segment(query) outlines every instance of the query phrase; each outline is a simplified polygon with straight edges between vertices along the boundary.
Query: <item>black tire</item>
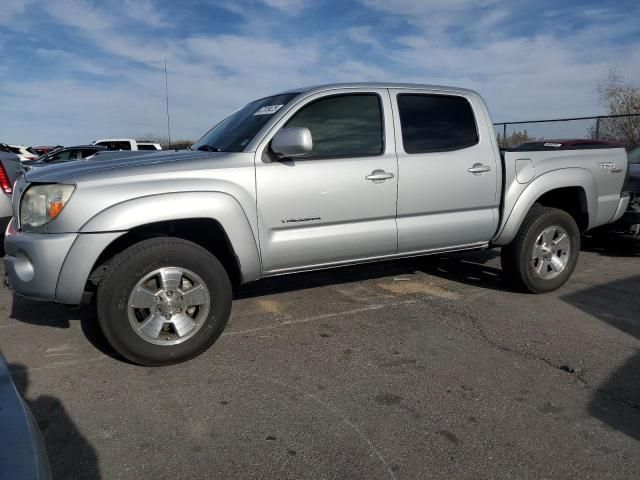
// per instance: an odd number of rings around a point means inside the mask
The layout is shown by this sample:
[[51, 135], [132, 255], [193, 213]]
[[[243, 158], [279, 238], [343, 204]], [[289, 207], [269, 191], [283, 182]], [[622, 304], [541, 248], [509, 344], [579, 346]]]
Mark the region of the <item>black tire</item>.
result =
[[[144, 366], [157, 366], [174, 364], [188, 360], [202, 353], [212, 345], [221, 334], [225, 327], [231, 311], [232, 293], [231, 283], [224, 267], [211, 253], [194, 243], [176, 238], [162, 237], [142, 241], [130, 247], [115, 257], [109, 266], [107, 276], [100, 282], [97, 293], [97, 309], [99, 324], [106, 338], [115, 350], [130, 361]], [[191, 337], [176, 345], [159, 345], [148, 342], [136, 333], [130, 323], [128, 313], [130, 295], [139, 280], [151, 272], [164, 267], [178, 267], [190, 270], [199, 276], [211, 294], [208, 313], [201, 326]]]
[[[518, 287], [533, 293], [544, 293], [558, 289], [569, 279], [574, 270], [577, 263], [580, 249], [580, 231], [573, 217], [563, 210], [542, 206], [535, 204], [527, 215], [516, 236], [510, 244], [502, 248], [501, 255], [501, 262], [503, 271], [506, 277]], [[536, 241], [543, 231], [551, 226], [559, 226], [567, 232], [570, 244], [570, 249], [564, 270], [554, 278], [545, 279], [535, 274], [532, 259], [532, 252]]]

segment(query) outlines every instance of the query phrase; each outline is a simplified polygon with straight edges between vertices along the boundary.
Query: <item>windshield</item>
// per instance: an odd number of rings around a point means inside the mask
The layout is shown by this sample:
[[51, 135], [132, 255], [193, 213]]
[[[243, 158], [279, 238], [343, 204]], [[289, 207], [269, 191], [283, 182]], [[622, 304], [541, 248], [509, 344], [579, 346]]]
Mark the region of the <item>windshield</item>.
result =
[[260, 130], [273, 116], [277, 111], [292, 100], [299, 93], [291, 93], [274, 96], [257, 100], [236, 111], [227, 117], [208, 132], [197, 142], [190, 148], [208, 151], [241, 152]]
[[634, 164], [640, 164], [640, 146], [630, 152], [628, 156], [629, 162], [629, 163]]

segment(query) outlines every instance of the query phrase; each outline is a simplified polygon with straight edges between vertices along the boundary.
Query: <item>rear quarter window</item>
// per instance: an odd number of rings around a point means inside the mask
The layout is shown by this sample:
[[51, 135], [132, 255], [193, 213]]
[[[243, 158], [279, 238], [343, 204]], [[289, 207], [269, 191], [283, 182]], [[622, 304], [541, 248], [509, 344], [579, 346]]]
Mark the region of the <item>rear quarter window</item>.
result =
[[398, 94], [397, 100], [400, 117], [404, 152], [412, 154], [458, 150], [478, 144], [479, 138], [473, 110], [468, 100], [462, 97], [456, 96], [424, 94]]

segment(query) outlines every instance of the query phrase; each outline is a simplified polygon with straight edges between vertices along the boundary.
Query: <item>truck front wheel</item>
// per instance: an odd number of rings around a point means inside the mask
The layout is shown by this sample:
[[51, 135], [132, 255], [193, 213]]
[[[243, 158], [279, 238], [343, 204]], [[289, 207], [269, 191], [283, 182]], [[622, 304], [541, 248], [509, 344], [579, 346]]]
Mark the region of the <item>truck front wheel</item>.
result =
[[97, 295], [98, 320], [106, 338], [117, 352], [132, 362], [148, 366], [168, 365], [191, 359], [204, 351], [215, 342], [222, 332], [230, 315], [232, 296], [230, 280], [222, 264], [209, 252], [196, 244], [182, 239], [164, 237], [146, 240], [133, 245], [115, 257], [108, 267], [108, 273], [99, 285]]
[[533, 293], [542, 293], [552, 291], [560, 287], [568, 280], [576, 266], [580, 249], [580, 232], [574, 218], [563, 210], [535, 205], [528, 214], [514, 240], [508, 245], [502, 248], [501, 257], [503, 270], [508, 277], [522, 287]]

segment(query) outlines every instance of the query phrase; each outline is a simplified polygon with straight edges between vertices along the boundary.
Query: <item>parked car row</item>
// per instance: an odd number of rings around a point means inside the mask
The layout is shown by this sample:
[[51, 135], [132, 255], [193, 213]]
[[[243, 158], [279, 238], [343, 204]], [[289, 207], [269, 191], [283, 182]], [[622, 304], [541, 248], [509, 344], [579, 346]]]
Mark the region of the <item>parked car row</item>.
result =
[[3, 143], [0, 143], [0, 151], [6, 153], [10, 153], [18, 156], [19, 160], [25, 162], [34, 160], [38, 158], [39, 154], [29, 147], [22, 145], [11, 145]]
[[108, 150], [107, 146], [97, 145], [78, 145], [80, 146], [66, 147], [53, 151], [40, 157], [34, 161], [28, 163], [23, 166], [25, 170], [30, 170], [31, 168], [61, 163], [88, 158], [99, 152]]
[[119, 139], [102, 139], [92, 142], [93, 145], [103, 146], [110, 150], [119, 151], [117, 150], [130, 151], [135, 151], [139, 150], [150, 151], [158, 151], [163, 149], [160, 144], [148, 141], [137, 141], [134, 139]]
[[49, 163], [61, 161], [67, 161], [87, 158], [100, 150], [123, 151], [158, 151], [163, 149], [159, 143], [148, 141], [138, 141], [134, 139], [118, 138], [112, 139], [103, 139], [97, 140], [88, 145], [82, 145], [70, 147], [56, 146], [45, 146], [29, 147], [22, 145], [13, 145], [0, 143], [0, 151], [17, 155], [21, 162], [29, 162], [42, 161], [42, 163]]

